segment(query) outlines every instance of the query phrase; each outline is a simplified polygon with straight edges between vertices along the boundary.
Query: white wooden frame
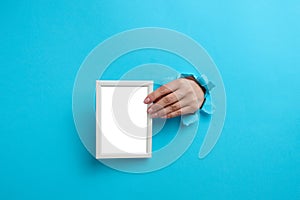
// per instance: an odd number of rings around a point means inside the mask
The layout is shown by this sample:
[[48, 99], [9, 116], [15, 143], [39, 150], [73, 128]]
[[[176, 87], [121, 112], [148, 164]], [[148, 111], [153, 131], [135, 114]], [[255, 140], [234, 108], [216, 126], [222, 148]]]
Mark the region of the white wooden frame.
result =
[[[96, 83], [96, 159], [113, 158], [148, 158], [152, 156], [152, 119], [148, 113], [147, 115], [147, 123], [146, 134], [147, 136], [143, 142], [146, 143], [146, 153], [138, 153], [118, 152], [104, 153], [103, 149], [102, 147], [106, 145], [107, 140], [102, 131], [102, 121], [101, 116], [104, 114], [100, 112], [102, 108], [101, 106], [104, 101], [101, 104], [101, 93], [105, 90], [102, 89], [105, 87], [111, 87], [115, 88], [113, 90], [116, 88], [121, 89], [131, 87], [137, 89], [143, 87], [147, 87], [147, 95], [153, 91], [153, 81], [119, 81], [97, 80]], [[104, 95], [102, 98], [106, 98]], [[112, 115], [111, 111], [110, 116]], [[124, 101], [124, 99], [121, 100]], [[114, 105], [109, 105], [112, 106]]]

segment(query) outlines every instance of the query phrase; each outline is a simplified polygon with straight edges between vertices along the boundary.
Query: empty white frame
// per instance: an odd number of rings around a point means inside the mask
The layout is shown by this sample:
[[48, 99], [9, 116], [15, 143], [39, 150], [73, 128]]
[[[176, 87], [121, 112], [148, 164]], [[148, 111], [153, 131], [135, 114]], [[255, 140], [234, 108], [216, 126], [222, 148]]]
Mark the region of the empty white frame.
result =
[[107, 81], [97, 80], [96, 83], [96, 159], [109, 158], [149, 158], [152, 154], [152, 120], [147, 112], [147, 105], [143, 103], [144, 98], [153, 91], [153, 81]]

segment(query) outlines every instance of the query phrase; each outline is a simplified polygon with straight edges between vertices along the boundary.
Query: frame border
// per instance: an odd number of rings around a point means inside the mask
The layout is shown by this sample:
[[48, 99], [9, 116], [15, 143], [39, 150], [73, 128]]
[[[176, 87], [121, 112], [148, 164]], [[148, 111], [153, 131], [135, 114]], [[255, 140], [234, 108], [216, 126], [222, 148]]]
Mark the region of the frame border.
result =
[[148, 94], [152, 92], [153, 90], [153, 81], [145, 80], [127, 81], [129, 80], [96, 80], [96, 159], [102, 159], [125, 158], [151, 158], [152, 156], [152, 119], [148, 113], [147, 116], [147, 153], [145, 154], [120, 153], [104, 154], [101, 151], [101, 141], [102, 137], [101, 126], [101, 118], [100, 114], [101, 106], [100, 102], [101, 96], [101, 88], [104, 87], [147, 87], [147, 92]]

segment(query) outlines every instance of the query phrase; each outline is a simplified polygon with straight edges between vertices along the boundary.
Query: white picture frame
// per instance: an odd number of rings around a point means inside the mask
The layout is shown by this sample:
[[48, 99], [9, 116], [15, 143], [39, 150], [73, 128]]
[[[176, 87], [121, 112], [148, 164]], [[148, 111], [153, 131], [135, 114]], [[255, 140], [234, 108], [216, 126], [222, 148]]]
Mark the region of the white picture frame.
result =
[[144, 98], [153, 91], [153, 81], [123, 81], [97, 80], [96, 83], [96, 159], [125, 158], [150, 158], [152, 155], [152, 119], [147, 112], [148, 105], [143, 103]]

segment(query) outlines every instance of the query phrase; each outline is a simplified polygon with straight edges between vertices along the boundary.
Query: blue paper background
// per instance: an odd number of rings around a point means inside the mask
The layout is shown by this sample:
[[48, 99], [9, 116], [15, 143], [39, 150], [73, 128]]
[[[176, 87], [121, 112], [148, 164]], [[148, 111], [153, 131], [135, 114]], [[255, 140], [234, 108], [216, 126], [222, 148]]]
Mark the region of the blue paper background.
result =
[[[300, 199], [300, 81], [299, 77], [300, 69], [299, 53], [300, 49], [300, 1], [278, 1], [274, 0], [256, 1], [143, 1], [18, 1], [0, 2], [0, 45], [0, 92], [1, 111], [0, 134], [0, 199], [119, 199], [123, 198], [140, 199]], [[95, 46], [108, 37], [125, 30], [147, 26], [155, 26], [173, 29], [189, 35], [206, 48], [221, 72], [226, 89], [227, 99], [227, 116], [223, 133], [214, 150], [203, 160], [198, 159], [197, 155], [204, 136], [199, 134], [189, 150], [176, 162], [163, 170], [146, 174], [129, 174], [116, 171], [100, 164], [91, 157], [80, 142], [74, 126], [72, 114], [72, 91], [76, 73], [85, 57]], [[204, 130], [208, 122], [204, 119], [201, 125]], [[150, 55], [145, 61], [151, 61]]]

